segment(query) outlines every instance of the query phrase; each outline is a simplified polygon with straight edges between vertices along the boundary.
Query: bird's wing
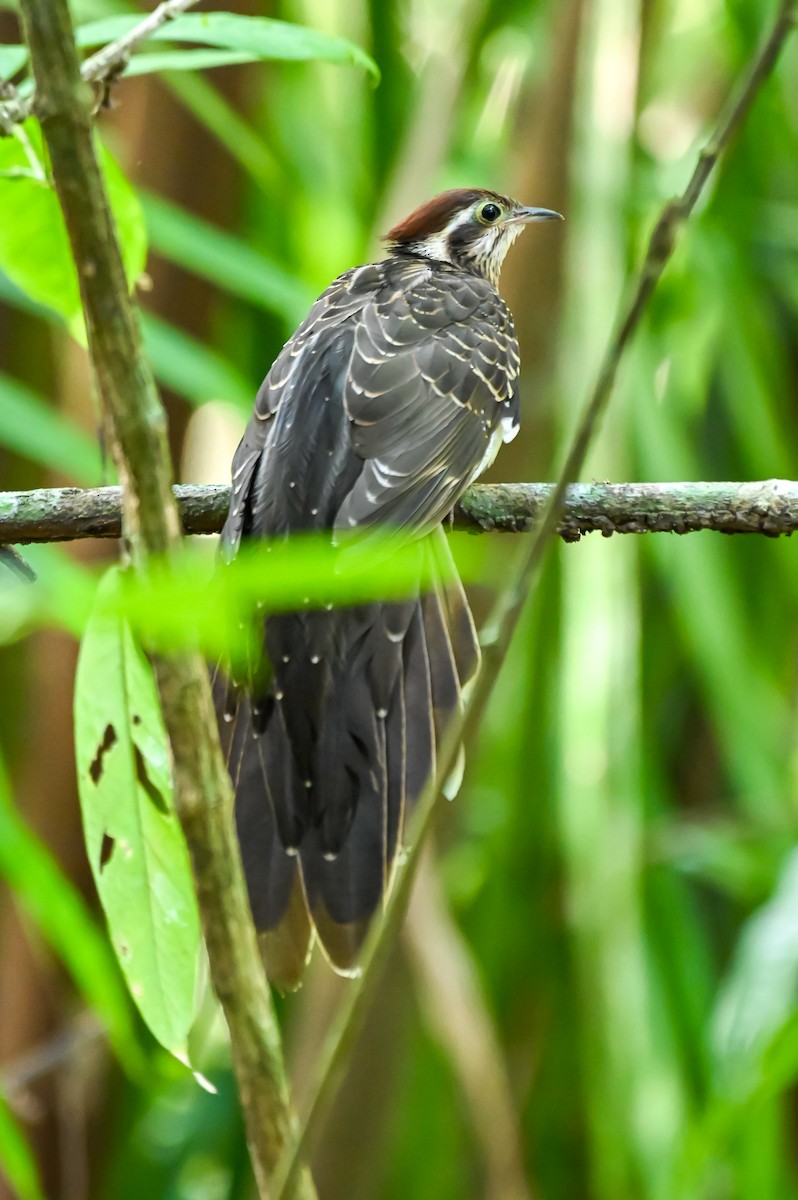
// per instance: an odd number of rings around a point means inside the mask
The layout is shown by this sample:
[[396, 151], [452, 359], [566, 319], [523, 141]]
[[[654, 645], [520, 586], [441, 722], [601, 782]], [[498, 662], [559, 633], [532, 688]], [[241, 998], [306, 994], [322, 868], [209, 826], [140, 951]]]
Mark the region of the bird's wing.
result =
[[[231, 505], [222, 538], [227, 558], [233, 557], [246, 533], [287, 532], [290, 528], [333, 527], [342, 531], [384, 524], [417, 535], [431, 530], [449, 511], [467, 485], [492, 461], [502, 437], [507, 441], [518, 428], [517, 380], [519, 365], [512, 317], [500, 297], [485, 280], [413, 259], [364, 266], [344, 274], [322, 295], [275, 362], [257, 394], [254, 413], [233, 461]], [[339, 431], [334, 461], [324, 468], [324, 457], [314, 449], [317, 434], [330, 438], [329, 419], [317, 417], [324, 400], [341, 398], [349, 429]], [[324, 480], [327, 503], [321, 505], [317, 478], [313, 500], [304, 500], [313, 474], [333, 469], [338, 478]], [[283, 480], [300, 459], [309, 472], [304, 479]], [[275, 504], [279, 517], [257, 511], [259, 502]], [[312, 508], [318, 509], [319, 521], [308, 520]]]
[[[274, 463], [263, 462], [270, 440], [274, 438], [275, 418], [282, 410], [296, 408], [298, 399], [319, 407], [330, 392], [336, 370], [339, 376], [351, 352], [351, 317], [360, 311], [383, 280], [378, 264], [348, 270], [334, 281], [316, 301], [303, 322], [279, 354], [256, 395], [253, 413], [233, 459], [231, 498], [228, 515], [222, 534], [223, 555], [228, 561], [236, 555], [242, 538], [251, 533], [285, 532], [283, 528], [268, 530], [268, 518], [258, 521], [257, 492], [273, 495], [279, 486], [279, 480], [274, 480]], [[302, 451], [307, 458], [313, 450], [312, 431], [304, 420], [299, 420], [294, 438], [290, 436], [293, 414], [284, 411], [283, 442], [294, 443], [294, 450], [284, 444], [278, 447], [277, 459], [292, 458]], [[331, 354], [334, 361], [319, 371], [320, 359]], [[260, 467], [265, 471], [263, 488], [255, 487]]]
[[519, 365], [511, 314], [493, 288], [480, 278], [434, 269], [414, 261], [400, 287], [384, 288], [356, 316], [352, 353], [344, 382], [343, 397], [355, 452], [366, 463], [341, 506], [334, 525], [340, 531], [377, 525], [393, 526], [418, 534], [429, 531], [448, 513], [466, 486], [492, 461], [502, 437], [509, 438], [517, 427], [516, 383]]

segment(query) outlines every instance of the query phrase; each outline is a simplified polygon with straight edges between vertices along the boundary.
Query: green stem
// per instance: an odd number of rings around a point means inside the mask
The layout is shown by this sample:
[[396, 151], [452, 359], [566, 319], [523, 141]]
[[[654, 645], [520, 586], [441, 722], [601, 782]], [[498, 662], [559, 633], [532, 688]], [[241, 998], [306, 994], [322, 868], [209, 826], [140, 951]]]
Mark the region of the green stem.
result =
[[[180, 519], [173, 495], [164, 411], [148, 364], [143, 355], [137, 317], [128, 293], [116, 233], [96, 155], [91, 127], [91, 94], [83, 81], [66, 0], [22, 0], [21, 7], [37, 86], [36, 103], [79, 277], [91, 358], [122, 484], [123, 527], [135, 567], [143, 568], [152, 556], [168, 560], [180, 546]], [[293, 1128], [277, 1023], [261, 965], [244, 885], [232, 812], [232, 793], [219, 746], [207, 672], [199, 655], [167, 657], [158, 663], [159, 686], [173, 754], [176, 805], [190, 850], [214, 987], [222, 1003], [230, 1031], [233, 1058], [256, 1180], [265, 1200], [276, 1161]], [[299, 1171], [294, 1196], [309, 1200], [316, 1194], [307, 1171]]]

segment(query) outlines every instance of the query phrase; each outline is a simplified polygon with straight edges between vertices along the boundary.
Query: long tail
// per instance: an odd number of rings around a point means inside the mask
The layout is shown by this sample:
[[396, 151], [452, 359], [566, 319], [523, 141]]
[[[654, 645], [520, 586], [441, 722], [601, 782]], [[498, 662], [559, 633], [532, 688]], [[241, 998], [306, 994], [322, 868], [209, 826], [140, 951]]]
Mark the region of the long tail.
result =
[[387, 892], [407, 815], [436, 769], [436, 753], [480, 660], [473, 621], [442, 530], [437, 530], [428, 543], [436, 565], [434, 588], [414, 600], [271, 617], [266, 622], [266, 648], [274, 673], [269, 695], [255, 699], [241, 695], [233, 707], [229, 689], [220, 676], [215, 684], [222, 739], [236, 795], [236, 819], [253, 916], [261, 933], [269, 978], [283, 989], [299, 985], [315, 932], [335, 969], [352, 972], [370, 921]]

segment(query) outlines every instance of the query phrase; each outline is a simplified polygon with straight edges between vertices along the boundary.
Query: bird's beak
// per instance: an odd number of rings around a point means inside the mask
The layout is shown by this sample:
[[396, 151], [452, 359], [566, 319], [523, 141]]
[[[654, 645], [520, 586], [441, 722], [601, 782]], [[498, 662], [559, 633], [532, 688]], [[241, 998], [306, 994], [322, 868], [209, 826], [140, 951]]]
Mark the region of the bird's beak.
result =
[[564, 219], [562, 215], [555, 211], [544, 208], [534, 207], [520, 207], [515, 209], [509, 219], [513, 223], [528, 223], [537, 221], [560, 220]]

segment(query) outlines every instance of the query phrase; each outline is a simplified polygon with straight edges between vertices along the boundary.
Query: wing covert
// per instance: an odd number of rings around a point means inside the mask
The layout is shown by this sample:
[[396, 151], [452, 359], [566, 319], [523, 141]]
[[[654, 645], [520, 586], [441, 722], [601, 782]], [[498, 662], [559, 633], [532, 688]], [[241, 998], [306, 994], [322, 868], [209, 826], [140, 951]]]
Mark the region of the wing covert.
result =
[[403, 289], [379, 294], [359, 313], [343, 396], [355, 452], [365, 460], [364, 468], [340, 508], [335, 524], [338, 531], [387, 523], [421, 535], [445, 517], [468, 484], [491, 462], [510, 424], [517, 426], [516, 387], [518, 357], [512, 319], [500, 296], [482, 279], [413, 263], [413, 272]]

